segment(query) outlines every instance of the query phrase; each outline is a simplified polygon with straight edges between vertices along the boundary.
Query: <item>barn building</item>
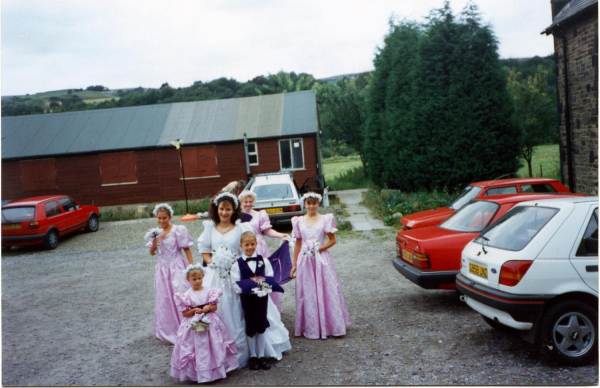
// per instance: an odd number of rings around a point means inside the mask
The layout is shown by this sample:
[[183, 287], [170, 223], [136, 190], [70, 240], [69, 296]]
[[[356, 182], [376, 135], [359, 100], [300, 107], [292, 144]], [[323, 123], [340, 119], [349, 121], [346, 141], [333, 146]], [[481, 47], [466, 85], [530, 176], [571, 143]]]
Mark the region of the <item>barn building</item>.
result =
[[248, 180], [249, 176], [260, 173], [291, 171], [300, 186], [308, 177], [320, 174], [321, 166], [319, 128], [315, 90], [291, 93], [232, 99], [167, 104], [52, 114], [9, 117], [2, 117], [2, 200], [14, 200], [42, 195], [66, 194], [85, 204], [112, 205], [146, 203], [184, 199], [184, 187], [179, 152], [170, 142], [180, 138], [184, 172], [188, 198], [195, 199], [213, 195], [228, 183], [235, 180]]
[[598, 192], [598, 0], [551, 0], [552, 8], [553, 24], [541, 33], [554, 36], [555, 60], [557, 75], [557, 85], [559, 124], [559, 135], [562, 181], [567, 184], [572, 191], [596, 196]]

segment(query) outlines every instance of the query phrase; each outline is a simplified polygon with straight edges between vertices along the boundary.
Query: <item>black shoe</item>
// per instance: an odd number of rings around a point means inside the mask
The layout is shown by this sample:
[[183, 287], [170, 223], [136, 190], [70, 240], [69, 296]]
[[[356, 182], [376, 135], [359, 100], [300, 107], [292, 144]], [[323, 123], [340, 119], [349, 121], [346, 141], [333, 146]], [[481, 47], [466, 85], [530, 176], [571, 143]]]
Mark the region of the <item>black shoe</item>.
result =
[[258, 370], [259, 368], [259, 359], [255, 357], [251, 357], [249, 360], [248, 366], [250, 370]]
[[259, 365], [260, 369], [265, 370], [270, 370], [271, 368], [271, 364], [269, 363], [267, 358], [261, 358], [257, 361], [259, 361]]

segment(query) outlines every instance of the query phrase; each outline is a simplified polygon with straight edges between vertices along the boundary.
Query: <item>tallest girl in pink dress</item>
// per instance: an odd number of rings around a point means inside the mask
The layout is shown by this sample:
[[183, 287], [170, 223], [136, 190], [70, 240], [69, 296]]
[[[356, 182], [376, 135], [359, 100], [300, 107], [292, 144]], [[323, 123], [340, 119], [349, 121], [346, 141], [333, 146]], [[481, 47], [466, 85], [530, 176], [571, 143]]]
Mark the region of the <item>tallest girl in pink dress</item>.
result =
[[[297, 277], [295, 289], [296, 309], [295, 336], [304, 336], [309, 339], [325, 339], [329, 336], [342, 336], [346, 334], [346, 328], [350, 323], [350, 319], [331, 256], [328, 249], [336, 243], [335, 235], [336, 229], [334, 216], [330, 214], [320, 215], [317, 210], [322, 197], [318, 194], [308, 192], [301, 198], [308, 213], [301, 217], [293, 217], [292, 222], [293, 228], [292, 237], [296, 238], [293, 265], [291, 272], [291, 278]], [[329, 238], [325, 244], [325, 236]]]

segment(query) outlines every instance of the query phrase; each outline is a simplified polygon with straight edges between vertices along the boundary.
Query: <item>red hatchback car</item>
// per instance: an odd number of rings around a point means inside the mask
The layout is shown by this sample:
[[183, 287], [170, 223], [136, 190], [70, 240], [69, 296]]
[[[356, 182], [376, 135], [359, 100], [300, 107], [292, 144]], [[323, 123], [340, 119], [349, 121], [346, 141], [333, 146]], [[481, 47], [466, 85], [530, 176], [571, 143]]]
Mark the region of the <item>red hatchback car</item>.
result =
[[460, 271], [462, 251], [467, 244], [475, 238], [488, 226], [494, 222], [519, 202], [552, 198], [583, 196], [576, 194], [521, 194], [519, 195], [498, 195], [472, 200], [439, 225], [412, 230], [398, 232], [396, 240], [396, 255], [393, 259], [393, 265], [401, 274], [414, 283], [425, 289], [456, 289], [455, 278]]
[[30, 198], [12, 202], [2, 207], [2, 249], [9, 249], [13, 246], [17, 246], [43, 244], [48, 249], [57, 248], [59, 237], [76, 230], [83, 228], [90, 232], [96, 232], [99, 227], [100, 212], [98, 206], [81, 206], [68, 196], [60, 195]]
[[477, 198], [484, 198], [491, 195], [528, 193], [571, 193], [571, 191], [561, 183], [555, 179], [543, 178], [516, 178], [512, 179], [503, 179], [488, 181], [475, 182], [464, 188], [460, 194], [450, 203], [444, 207], [414, 213], [406, 216], [401, 219], [402, 230], [407, 230], [433, 226], [437, 225], [443, 221], [471, 200]]

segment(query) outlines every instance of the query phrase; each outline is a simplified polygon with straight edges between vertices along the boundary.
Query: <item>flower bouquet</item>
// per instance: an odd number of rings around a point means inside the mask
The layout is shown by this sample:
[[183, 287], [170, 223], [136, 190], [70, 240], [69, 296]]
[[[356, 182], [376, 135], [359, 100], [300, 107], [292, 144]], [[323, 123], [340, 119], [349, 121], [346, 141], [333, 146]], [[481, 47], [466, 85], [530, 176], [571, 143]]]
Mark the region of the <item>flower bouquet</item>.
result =
[[[145, 235], [144, 237], [145, 241], [152, 241], [163, 233], [163, 229], [157, 227], [149, 230], [148, 231]], [[159, 255], [160, 253], [160, 249], [157, 244], [157, 248]]]
[[252, 289], [253, 293], [257, 295], [259, 297], [264, 297], [268, 295], [269, 293], [273, 292], [273, 290], [272, 286], [267, 283], [265, 278], [261, 277], [254, 277], [250, 279], [257, 283], [258, 287], [256, 287]]
[[232, 267], [236, 260], [236, 254], [231, 251], [225, 246], [222, 246], [212, 252], [212, 260], [208, 267], [215, 271], [218, 275], [220, 279], [226, 280], [230, 280], [230, 272]]
[[205, 313], [200, 313], [202, 314], [195, 314], [192, 318], [188, 326], [189, 330], [194, 330], [197, 332], [204, 332], [212, 322], [207, 318]]
[[321, 265], [325, 266], [329, 265], [322, 257], [319, 251], [320, 244], [319, 240], [308, 239], [310, 240], [303, 241], [301, 252], [302, 256], [306, 258], [310, 258], [314, 257]]

